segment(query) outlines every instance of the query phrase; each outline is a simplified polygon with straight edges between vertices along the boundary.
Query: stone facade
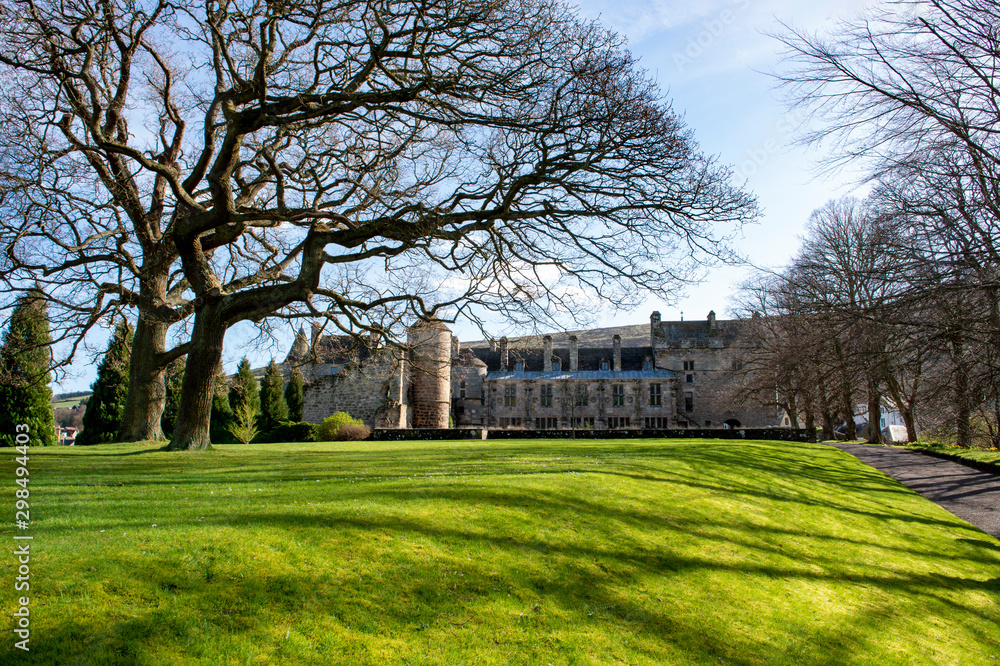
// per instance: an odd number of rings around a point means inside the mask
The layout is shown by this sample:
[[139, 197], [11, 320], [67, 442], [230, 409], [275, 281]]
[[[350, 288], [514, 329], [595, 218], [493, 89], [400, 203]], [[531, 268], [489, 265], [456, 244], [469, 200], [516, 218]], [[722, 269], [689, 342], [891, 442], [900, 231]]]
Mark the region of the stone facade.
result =
[[410, 331], [406, 352], [372, 348], [348, 339], [313, 335], [312, 348], [318, 351], [306, 362], [309, 345], [301, 331], [286, 362], [307, 365], [304, 419], [315, 423], [337, 411], [346, 411], [374, 427], [448, 428], [450, 419], [455, 426], [520, 429], [642, 429], [756, 427], [779, 425], [780, 417], [759, 408], [739, 406], [734, 390], [739, 377], [738, 345], [740, 329], [739, 321], [717, 321], [713, 311], [704, 322], [663, 322], [655, 311], [650, 319], [649, 346], [623, 346], [617, 334], [608, 348], [581, 346], [576, 335], [557, 348], [550, 336], [545, 336], [540, 347], [501, 339], [499, 345], [463, 347], [442, 322], [421, 322]]

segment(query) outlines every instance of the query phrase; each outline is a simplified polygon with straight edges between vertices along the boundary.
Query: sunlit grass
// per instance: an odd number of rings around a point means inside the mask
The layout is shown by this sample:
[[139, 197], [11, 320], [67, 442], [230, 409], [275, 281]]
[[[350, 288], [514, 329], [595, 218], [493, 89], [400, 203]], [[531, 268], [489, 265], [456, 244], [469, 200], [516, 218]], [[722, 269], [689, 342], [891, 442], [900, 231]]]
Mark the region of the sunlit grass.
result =
[[[32, 449], [32, 653], [36, 663], [651, 664], [677, 663], [790, 664], [894, 663], [995, 664], [1000, 658], [1000, 543], [840, 451], [823, 445], [734, 441], [579, 441], [375, 442], [224, 446], [202, 453], [169, 453], [137, 445]], [[15, 594], [10, 581], [0, 611], [10, 618]], [[9, 472], [3, 496], [13, 497], [13, 472]], [[0, 654], [14, 656], [11, 637]]]
[[975, 448], [967, 449], [955, 446], [915, 444], [905, 447], [912, 450], [928, 450], [954, 458], [969, 460], [987, 464], [992, 466], [1000, 473], [1000, 449], [989, 449]]

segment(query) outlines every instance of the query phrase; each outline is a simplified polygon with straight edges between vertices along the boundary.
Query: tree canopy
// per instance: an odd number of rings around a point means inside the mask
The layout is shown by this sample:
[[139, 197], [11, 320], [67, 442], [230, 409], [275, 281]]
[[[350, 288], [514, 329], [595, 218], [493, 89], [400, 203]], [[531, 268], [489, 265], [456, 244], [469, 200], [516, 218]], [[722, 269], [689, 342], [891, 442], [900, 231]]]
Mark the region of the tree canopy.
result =
[[[226, 330], [239, 321], [322, 315], [342, 330], [393, 337], [402, 324], [422, 316], [479, 318], [492, 311], [522, 323], [583, 316], [598, 301], [625, 308], [650, 291], [667, 298], [706, 261], [730, 257], [724, 237], [757, 214], [753, 198], [730, 182], [730, 172], [699, 151], [692, 135], [615, 35], [549, 0], [370, 2], [355, 0], [224, 1], [111, 0], [93, 6], [83, 1], [21, 0], [0, 17], [6, 48], [0, 57], [10, 80], [2, 92], [17, 120], [3, 129], [0, 158], [12, 214], [0, 234], [9, 249], [4, 273], [11, 284], [37, 273], [51, 284], [53, 301], [75, 315], [60, 320], [68, 335], [113, 309], [136, 308], [139, 319], [133, 356], [133, 384], [154, 387], [132, 400], [136, 433], [155, 427], [149, 413], [162, 409], [162, 369], [178, 355], [189, 355], [172, 447], [207, 447], [212, 387]], [[175, 325], [182, 338], [172, 350], [165, 347], [167, 329]]]

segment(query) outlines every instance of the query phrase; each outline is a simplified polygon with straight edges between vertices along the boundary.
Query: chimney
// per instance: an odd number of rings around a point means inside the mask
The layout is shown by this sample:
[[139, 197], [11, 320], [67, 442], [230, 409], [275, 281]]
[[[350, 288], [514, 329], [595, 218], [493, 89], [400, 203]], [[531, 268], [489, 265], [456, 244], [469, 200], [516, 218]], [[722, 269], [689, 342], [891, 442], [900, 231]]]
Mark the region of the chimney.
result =
[[507, 336], [505, 336], [500, 339], [500, 350], [501, 358], [500, 362], [501, 366], [501, 371], [505, 371], [508, 370], [509, 360], [509, 348]]
[[570, 371], [578, 371], [578, 340], [576, 336], [570, 336], [569, 339]]
[[651, 352], [654, 358], [656, 354], [656, 341], [657, 329], [660, 328], [661, 316], [659, 311], [655, 311], [651, 313], [650, 322], [650, 344]]
[[543, 371], [551, 371], [552, 367], [553, 345], [552, 337], [549, 334], [543, 337]]
[[715, 331], [717, 328], [716, 314], [713, 309], [708, 315], [708, 326], [710, 331]]
[[620, 373], [622, 369], [621, 365], [621, 337], [617, 334], [613, 336], [613, 370]]
[[457, 359], [460, 353], [460, 342], [458, 336], [452, 336], [451, 355], [453, 359]]
[[311, 341], [313, 346], [315, 346], [318, 338], [322, 329], [322, 325], [317, 322], [312, 322], [312, 334]]

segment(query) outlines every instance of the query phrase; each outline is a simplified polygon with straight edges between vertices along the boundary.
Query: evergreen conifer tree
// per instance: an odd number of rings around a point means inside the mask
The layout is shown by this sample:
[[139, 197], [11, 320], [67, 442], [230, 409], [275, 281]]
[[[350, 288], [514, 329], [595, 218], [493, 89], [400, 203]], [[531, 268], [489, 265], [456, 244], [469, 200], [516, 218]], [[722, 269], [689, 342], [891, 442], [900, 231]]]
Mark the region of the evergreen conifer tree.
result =
[[244, 403], [249, 404], [256, 414], [260, 415], [260, 398], [258, 384], [252, 372], [249, 361], [244, 357], [239, 363], [237, 375], [233, 380], [229, 394], [229, 403], [234, 415]]
[[302, 421], [304, 400], [304, 379], [298, 367], [292, 369], [284, 394], [289, 414], [289, 421], [298, 422]]
[[210, 424], [210, 439], [216, 443], [224, 443], [234, 441], [229, 429], [234, 415], [229, 401], [230, 381], [220, 367], [215, 383]]
[[51, 342], [45, 302], [32, 291], [19, 298], [11, 315], [0, 353], [0, 446], [15, 446], [17, 434], [24, 432], [18, 426], [27, 425], [31, 445], [56, 445], [58, 441], [54, 420], [49, 368], [51, 357], [50, 346]]
[[289, 409], [283, 393], [283, 375], [281, 370], [272, 358], [266, 370], [260, 389], [261, 421], [261, 430], [266, 433], [277, 427], [281, 421], [288, 421]]
[[185, 367], [185, 359], [182, 357], [177, 359], [167, 366], [164, 379], [165, 391], [165, 404], [161, 419], [161, 428], [165, 436], [169, 438], [173, 431], [174, 425], [180, 402], [180, 396]]
[[91, 445], [111, 442], [115, 441], [123, 417], [129, 379], [129, 363], [134, 331], [126, 319], [118, 325], [110, 341], [106, 352], [98, 367], [97, 376], [91, 387], [92, 394], [88, 400], [82, 423], [83, 430], [75, 441], [79, 445]]

